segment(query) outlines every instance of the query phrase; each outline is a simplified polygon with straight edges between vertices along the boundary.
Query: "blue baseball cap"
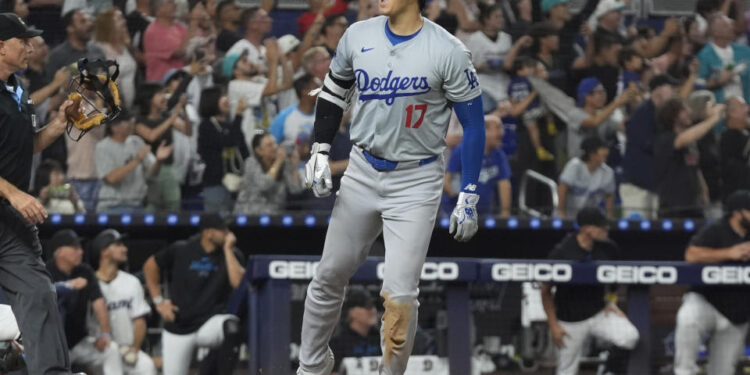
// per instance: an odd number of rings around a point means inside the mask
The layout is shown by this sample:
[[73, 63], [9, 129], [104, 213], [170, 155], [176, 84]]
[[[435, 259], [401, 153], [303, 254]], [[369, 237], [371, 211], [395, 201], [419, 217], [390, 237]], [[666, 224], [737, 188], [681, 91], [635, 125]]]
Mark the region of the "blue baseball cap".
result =
[[542, 0], [541, 4], [541, 8], [543, 13], [547, 13], [551, 8], [559, 4], [567, 4], [568, 0]]
[[601, 85], [600, 81], [596, 78], [592, 77], [589, 77], [584, 79], [579, 83], [577, 91], [577, 98], [578, 106], [584, 106], [586, 96], [592, 93], [595, 89], [597, 87]]
[[247, 54], [247, 51], [237, 54], [233, 54], [225, 56], [222, 62], [222, 72], [225, 77], [232, 79], [233, 77], [233, 72], [236, 65], [240, 58], [244, 58]]

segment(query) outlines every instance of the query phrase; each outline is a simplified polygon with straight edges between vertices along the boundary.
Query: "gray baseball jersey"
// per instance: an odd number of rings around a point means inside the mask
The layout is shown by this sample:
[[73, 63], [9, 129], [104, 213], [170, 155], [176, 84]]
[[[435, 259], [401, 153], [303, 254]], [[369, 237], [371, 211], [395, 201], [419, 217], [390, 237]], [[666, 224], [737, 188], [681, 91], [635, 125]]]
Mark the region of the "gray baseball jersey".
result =
[[410, 40], [393, 45], [385, 31], [388, 17], [380, 16], [351, 25], [340, 40], [330, 67], [333, 77], [345, 80], [356, 79], [356, 100], [352, 125], [350, 130], [352, 142], [378, 157], [393, 161], [406, 161], [419, 160], [441, 154], [446, 146], [444, 140], [452, 110], [451, 103], [468, 101], [480, 95], [481, 91], [471, 59], [470, 53], [460, 41], [440, 26], [426, 19], [421, 31]]

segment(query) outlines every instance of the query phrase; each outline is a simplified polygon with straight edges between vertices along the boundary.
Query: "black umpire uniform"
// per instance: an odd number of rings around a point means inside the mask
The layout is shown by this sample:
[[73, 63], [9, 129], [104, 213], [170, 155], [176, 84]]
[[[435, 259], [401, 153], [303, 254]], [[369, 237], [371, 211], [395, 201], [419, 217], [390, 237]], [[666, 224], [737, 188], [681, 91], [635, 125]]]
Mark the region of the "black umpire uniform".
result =
[[[0, 195], [0, 284], [9, 300], [23, 336], [29, 374], [71, 374], [66, 341], [61, 318], [57, 309], [55, 288], [41, 258], [42, 251], [36, 225], [27, 221], [4, 197]], [[34, 108], [28, 93], [15, 75], [11, 74], [0, 88], [0, 178], [26, 193], [29, 188], [36, 126], [33, 114]], [[0, 40], [7, 41], [13, 38], [29, 38], [41, 35], [41, 31], [27, 26], [14, 14], [4, 12], [0, 17]]]

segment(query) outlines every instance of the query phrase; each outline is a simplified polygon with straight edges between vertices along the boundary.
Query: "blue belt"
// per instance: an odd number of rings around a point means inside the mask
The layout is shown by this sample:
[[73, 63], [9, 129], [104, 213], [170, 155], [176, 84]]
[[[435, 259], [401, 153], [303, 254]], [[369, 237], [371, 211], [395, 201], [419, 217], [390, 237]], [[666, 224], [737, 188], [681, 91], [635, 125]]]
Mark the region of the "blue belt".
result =
[[400, 167], [404, 168], [410, 166], [421, 166], [432, 163], [437, 160], [438, 156], [434, 156], [424, 159], [418, 161], [406, 162], [400, 162], [392, 161], [376, 157], [367, 151], [362, 150], [365, 158], [373, 167], [375, 169], [379, 171], [389, 171], [398, 169]]

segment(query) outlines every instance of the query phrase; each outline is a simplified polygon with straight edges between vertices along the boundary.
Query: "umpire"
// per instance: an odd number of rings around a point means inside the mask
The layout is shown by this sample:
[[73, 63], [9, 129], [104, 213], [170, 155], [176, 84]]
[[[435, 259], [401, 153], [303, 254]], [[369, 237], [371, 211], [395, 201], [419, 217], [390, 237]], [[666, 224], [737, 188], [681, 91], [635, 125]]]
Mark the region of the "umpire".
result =
[[38, 130], [33, 107], [28, 91], [24, 88], [15, 73], [27, 69], [29, 56], [33, 49], [31, 38], [41, 35], [41, 31], [27, 25], [13, 13], [0, 13], [0, 78], [2, 85], [0, 96], [0, 285], [6, 293], [23, 335], [28, 373], [33, 374], [70, 374], [70, 366], [65, 335], [57, 307], [55, 290], [41, 257], [42, 252], [35, 224], [43, 221], [48, 216], [41, 204], [27, 192], [30, 184], [32, 156], [34, 152], [40, 152], [64, 132], [67, 122], [63, 111], [73, 103], [66, 101], [61, 107], [58, 115], [46, 126]]

